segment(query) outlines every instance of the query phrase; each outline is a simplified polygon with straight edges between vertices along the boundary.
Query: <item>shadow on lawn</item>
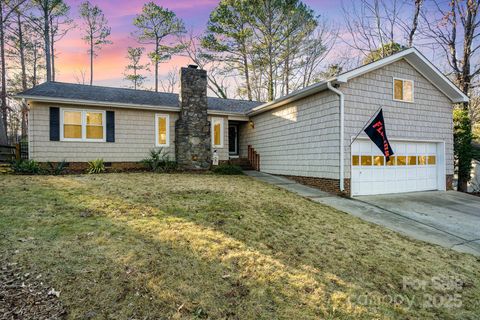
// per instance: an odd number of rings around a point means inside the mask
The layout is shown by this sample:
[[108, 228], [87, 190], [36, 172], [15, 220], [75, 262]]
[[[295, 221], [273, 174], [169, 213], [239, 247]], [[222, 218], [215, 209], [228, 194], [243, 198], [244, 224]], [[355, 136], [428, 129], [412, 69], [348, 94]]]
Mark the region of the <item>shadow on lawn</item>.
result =
[[[348, 304], [348, 299], [358, 294], [369, 294], [373, 296], [400, 292], [400, 288], [380, 280], [396, 277], [410, 272], [409, 260], [404, 261], [388, 253], [383, 261], [369, 261], [368, 256], [377, 254], [374, 243], [364, 239], [369, 233], [368, 224], [362, 229], [355, 229], [345, 224], [343, 231], [336, 228], [334, 220], [308, 212], [309, 219], [288, 218], [300, 214], [292, 209], [298, 199], [289, 204], [272, 202], [238, 207], [241, 197], [226, 199], [235, 189], [221, 192], [199, 187], [171, 191], [180, 199], [169, 203], [170, 194], [155, 193], [154, 187], [140, 190], [134, 195], [117, 194], [114, 181], [110, 181], [109, 189], [104, 188], [105, 181], [99, 180], [62, 178], [43, 182], [52, 189], [56, 204], [47, 211], [56, 215], [45, 225], [58, 230], [50, 235], [51, 240], [41, 248], [50, 258], [37, 261], [47, 270], [51, 268], [65, 290], [66, 300], [81, 316], [90, 310], [107, 316], [186, 317], [192, 316], [218, 318], [309, 318], [328, 317], [365, 318], [401, 315], [405, 316], [410, 312], [403, 307], [384, 303], [365, 307]], [[355, 231], [360, 240], [349, 248], [343, 237], [355, 237]], [[322, 238], [309, 239], [321, 225]], [[37, 199], [47, 206], [52, 196]], [[264, 193], [280, 191], [270, 188], [263, 188]], [[350, 217], [345, 217], [344, 222], [352, 221]], [[62, 212], [55, 212], [61, 208], [67, 208]], [[402, 249], [393, 245], [392, 250]], [[385, 241], [390, 241], [388, 232]]]

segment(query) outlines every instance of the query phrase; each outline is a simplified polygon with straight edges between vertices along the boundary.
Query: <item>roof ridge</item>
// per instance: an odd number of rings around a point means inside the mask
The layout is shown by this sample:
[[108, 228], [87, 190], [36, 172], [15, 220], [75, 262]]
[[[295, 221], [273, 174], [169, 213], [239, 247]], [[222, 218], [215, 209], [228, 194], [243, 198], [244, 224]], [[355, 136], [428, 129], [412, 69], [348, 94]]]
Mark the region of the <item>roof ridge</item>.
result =
[[97, 85], [82, 84], [76, 83], [57, 81], [47, 81], [39, 85], [53, 83], [62, 84], [79, 86], [90, 87], [102, 88], [113, 89], [135, 91], [145, 92], [154, 93], [178, 95], [177, 93], [161, 92], [143, 89], [136, 89], [120, 87], [105, 86]]

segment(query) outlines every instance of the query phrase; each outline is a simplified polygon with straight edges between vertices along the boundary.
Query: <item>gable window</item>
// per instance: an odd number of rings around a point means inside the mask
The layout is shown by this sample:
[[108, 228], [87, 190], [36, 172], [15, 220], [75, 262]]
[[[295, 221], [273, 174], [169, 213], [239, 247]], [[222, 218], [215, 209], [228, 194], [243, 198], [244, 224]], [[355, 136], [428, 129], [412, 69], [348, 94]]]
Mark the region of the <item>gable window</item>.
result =
[[166, 147], [169, 146], [169, 142], [170, 138], [169, 137], [170, 133], [169, 120], [169, 115], [167, 114], [156, 114], [155, 121], [156, 142], [156, 146], [162, 147]]
[[92, 141], [101, 142], [105, 141], [105, 111], [84, 110], [74, 109], [62, 109], [61, 118], [61, 141]]
[[413, 82], [412, 80], [408, 80], [396, 78], [394, 78], [393, 80], [394, 84], [393, 87], [394, 100], [408, 102], [413, 102]]
[[212, 142], [212, 146], [215, 148], [223, 148], [224, 140], [224, 122], [223, 118], [212, 118], [211, 121]]

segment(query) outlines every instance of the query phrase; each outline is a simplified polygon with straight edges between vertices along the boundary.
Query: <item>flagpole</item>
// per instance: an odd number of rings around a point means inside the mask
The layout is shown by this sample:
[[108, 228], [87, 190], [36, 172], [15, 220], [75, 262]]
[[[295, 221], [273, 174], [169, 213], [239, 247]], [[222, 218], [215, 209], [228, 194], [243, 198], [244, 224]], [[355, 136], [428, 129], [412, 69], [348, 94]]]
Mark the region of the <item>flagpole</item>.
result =
[[370, 122], [378, 113], [382, 108], [382, 107], [380, 104], [379, 107], [366, 123], [364, 125], [352, 141], [351, 140], [350, 147], [353, 143], [363, 131], [365, 128]]

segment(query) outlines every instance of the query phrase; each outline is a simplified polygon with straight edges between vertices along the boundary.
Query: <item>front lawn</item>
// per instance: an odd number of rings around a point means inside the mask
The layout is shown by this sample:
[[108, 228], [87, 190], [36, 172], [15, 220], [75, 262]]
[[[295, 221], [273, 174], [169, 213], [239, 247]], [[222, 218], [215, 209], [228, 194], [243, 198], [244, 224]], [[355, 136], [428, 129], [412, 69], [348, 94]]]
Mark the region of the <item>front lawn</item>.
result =
[[133, 173], [71, 176], [0, 176], [0, 256], [35, 275], [42, 275], [43, 281], [60, 292], [60, 299], [68, 313], [68, 318], [123, 319], [297, 319], [338, 318], [364, 319], [403, 318], [475, 319], [480, 313], [480, 259], [471, 256], [410, 239], [391, 231], [244, 176]]

